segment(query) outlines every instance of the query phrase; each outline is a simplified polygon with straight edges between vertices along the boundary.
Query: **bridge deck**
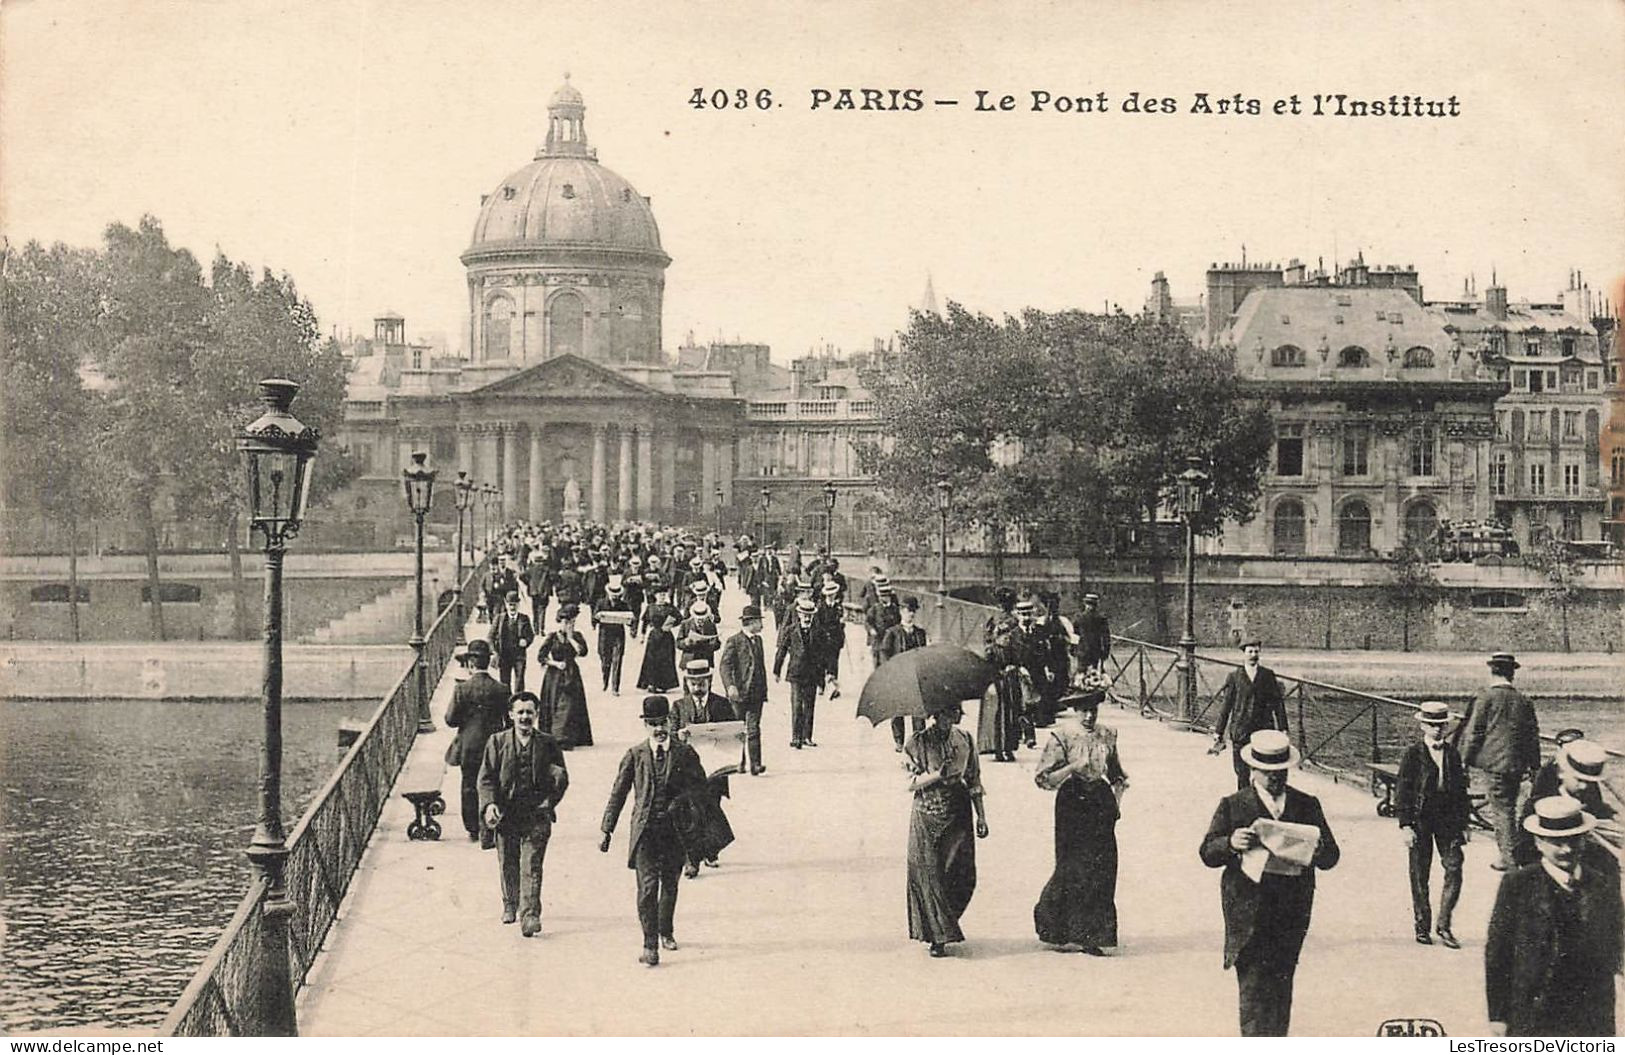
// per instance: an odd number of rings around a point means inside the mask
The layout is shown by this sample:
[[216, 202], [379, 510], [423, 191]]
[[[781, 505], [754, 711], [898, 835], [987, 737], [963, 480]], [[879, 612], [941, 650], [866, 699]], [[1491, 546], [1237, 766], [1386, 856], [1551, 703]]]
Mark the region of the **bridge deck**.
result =
[[[396, 791], [440, 782], [448, 803], [444, 841], [412, 844], [403, 835], [412, 810], [397, 796], [386, 810], [338, 919], [300, 997], [300, 1027], [306, 1035], [761, 1034], [940, 1034], [1230, 1035], [1236, 1031], [1236, 983], [1222, 968], [1218, 873], [1202, 866], [1195, 852], [1218, 798], [1234, 787], [1228, 756], [1206, 757], [1207, 740], [1107, 707], [1101, 720], [1116, 727], [1131, 782], [1120, 827], [1120, 948], [1108, 959], [1056, 954], [1036, 942], [1030, 910], [1052, 866], [1052, 798], [1032, 786], [1032, 752], [1018, 764], [984, 766], [991, 836], [978, 844], [979, 885], [963, 924], [969, 940], [941, 961], [907, 938], [904, 855], [910, 800], [887, 730], [850, 717], [868, 660], [860, 627], [851, 627], [843, 698], [818, 704], [818, 749], [788, 750], [788, 686], [774, 684], [764, 723], [765, 776], [736, 778], [727, 810], [739, 838], [713, 870], [683, 883], [676, 921], [681, 951], [666, 954], [657, 971], [641, 967], [632, 874], [625, 866], [626, 818], [608, 855], [597, 852], [598, 822], [622, 750], [642, 735], [634, 682], [642, 645], [632, 643], [620, 698], [596, 690], [596, 652], [583, 661], [597, 746], [569, 753], [572, 784], [547, 854], [541, 937], [523, 940], [517, 926], [500, 926], [496, 857], [461, 836], [455, 770], [438, 777], [450, 730], [420, 737]], [[1455, 1036], [1484, 1030], [1482, 945], [1496, 880], [1492, 844], [1481, 836], [1468, 846], [1465, 894], [1455, 922], [1464, 950], [1417, 946], [1412, 939], [1405, 857], [1394, 822], [1377, 817], [1365, 787], [1296, 772], [1293, 783], [1320, 796], [1343, 851], [1342, 864], [1321, 877], [1315, 915], [1297, 979], [1293, 1032], [1310, 1035], [1370, 1035], [1388, 1017], [1436, 1018]], [[437, 723], [451, 694], [449, 676], [435, 698]], [[724, 601], [733, 631], [740, 599]]]

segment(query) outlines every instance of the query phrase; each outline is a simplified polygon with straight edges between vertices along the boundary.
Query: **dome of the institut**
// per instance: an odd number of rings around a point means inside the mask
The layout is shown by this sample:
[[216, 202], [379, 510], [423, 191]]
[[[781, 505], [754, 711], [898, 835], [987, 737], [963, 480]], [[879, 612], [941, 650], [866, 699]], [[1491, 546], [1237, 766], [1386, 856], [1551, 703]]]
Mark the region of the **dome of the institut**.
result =
[[651, 205], [626, 179], [600, 164], [586, 137], [584, 97], [567, 79], [549, 100], [547, 137], [531, 162], [509, 175], [483, 197], [470, 244], [461, 257], [469, 276], [472, 361], [495, 369], [566, 354], [579, 355], [610, 364], [659, 361], [664, 271], [669, 264]]
[[550, 99], [548, 136], [530, 163], [507, 176], [483, 198], [468, 252], [509, 248], [556, 246], [606, 249], [664, 256], [651, 204], [623, 177], [598, 162], [595, 151], [587, 143], [584, 125], [585, 107], [581, 93], [566, 80]]

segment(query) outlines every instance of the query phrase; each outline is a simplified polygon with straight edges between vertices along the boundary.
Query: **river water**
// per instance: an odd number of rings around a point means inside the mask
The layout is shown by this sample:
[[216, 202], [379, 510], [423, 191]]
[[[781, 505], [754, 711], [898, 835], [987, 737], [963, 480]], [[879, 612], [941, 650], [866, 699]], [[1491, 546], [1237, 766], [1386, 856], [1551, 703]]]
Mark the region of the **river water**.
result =
[[[250, 702], [80, 701], [0, 701], [0, 1033], [75, 1028], [147, 1029], [160, 1022], [224, 927], [246, 889], [251, 870], [244, 855], [256, 814], [261, 711]], [[359, 701], [288, 703], [284, 708], [284, 815], [289, 827], [337, 763], [336, 728], [344, 717], [365, 718], [377, 703]]]

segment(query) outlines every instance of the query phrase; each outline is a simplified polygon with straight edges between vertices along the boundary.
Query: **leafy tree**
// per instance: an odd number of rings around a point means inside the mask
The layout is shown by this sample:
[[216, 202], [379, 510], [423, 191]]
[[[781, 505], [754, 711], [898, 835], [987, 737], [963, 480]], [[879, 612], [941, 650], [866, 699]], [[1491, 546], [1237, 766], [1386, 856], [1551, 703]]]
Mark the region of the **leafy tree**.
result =
[[34, 508], [62, 527], [68, 555], [68, 601], [72, 640], [80, 640], [78, 562], [81, 525], [93, 515], [95, 497], [101, 490], [98, 429], [103, 408], [97, 395], [85, 386], [80, 370], [100, 307], [94, 253], [57, 244], [47, 248], [31, 241], [20, 251], [0, 250], [0, 328], [5, 332], [0, 370], [7, 382], [0, 389], [0, 434], [5, 437], [3, 470], [8, 508]]
[[1414, 612], [1436, 603], [1445, 593], [1434, 572], [1432, 551], [1430, 545], [1417, 540], [1407, 539], [1395, 549], [1386, 562], [1389, 579], [1385, 592], [1400, 606], [1402, 614], [1402, 647], [1405, 652], [1410, 650], [1409, 630]]
[[[904, 518], [918, 515], [918, 493], [945, 468], [961, 481], [967, 506], [983, 523], [1033, 524], [1043, 537], [1073, 553], [1085, 583], [1090, 559], [1116, 526], [1150, 527], [1172, 499], [1176, 480], [1190, 456], [1200, 460], [1213, 479], [1197, 531], [1215, 532], [1225, 519], [1248, 520], [1256, 507], [1271, 434], [1266, 409], [1244, 395], [1226, 352], [1198, 348], [1178, 329], [1139, 317], [1030, 310], [1001, 324], [951, 304], [946, 315], [915, 315], [903, 339], [899, 368], [874, 386], [894, 447], [868, 456], [883, 493], [902, 502]], [[1164, 550], [1154, 528], [1141, 533], [1150, 539], [1153, 573], [1159, 591], [1158, 631], [1168, 637]], [[1014, 441], [1021, 456], [1005, 464], [994, 452]]]

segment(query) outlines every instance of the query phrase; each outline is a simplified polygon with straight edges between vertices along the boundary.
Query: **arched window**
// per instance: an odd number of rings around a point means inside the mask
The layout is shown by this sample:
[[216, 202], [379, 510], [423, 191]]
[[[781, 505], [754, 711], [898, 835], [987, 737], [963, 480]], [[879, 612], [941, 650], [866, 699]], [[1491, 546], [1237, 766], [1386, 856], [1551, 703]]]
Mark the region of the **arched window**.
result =
[[1338, 520], [1338, 553], [1344, 555], [1365, 555], [1371, 549], [1371, 515], [1368, 507], [1363, 501], [1356, 499], [1345, 503], [1341, 510]]
[[486, 360], [498, 360], [507, 359], [510, 355], [513, 308], [512, 302], [505, 296], [498, 296], [490, 300], [486, 307], [484, 330], [484, 352]]
[[1411, 504], [1406, 510], [1404, 525], [1405, 540], [1418, 546], [1427, 545], [1434, 540], [1437, 530], [1437, 514], [1435, 506], [1430, 501], [1420, 500]]
[[1344, 368], [1365, 368], [1369, 363], [1369, 356], [1366, 350], [1359, 346], [1350, 345], [1343, 348], [1338, 354], [1338, 366]]
[[1277, 555], [1300, 555], [1305, 552], [1306, 536], [1306, 520], [1303, 504], [1295, 498], [1285, 498], [1278, 504], [1275, 511], [1273, 535], [1273, 552]]
[[566, 291], [554, 297], [548, 309], [549, 356], [570, 355], [582, 355], [584, 350], [584, 307], [581, 297], [576, 293]]
[[1294, 345], [1287, 344], [1276, 347], [1272, 354], [1271, 365], [1278, 367], [1299, 367], [1306, 365], [1306, 354], [1303, 349]]
[[1403, 362], [1405, 368], [1432, 368], [1435, 364], [1434, 353], [1431, 348], [1424, 346], [1413, 346], [1405, 351]]

